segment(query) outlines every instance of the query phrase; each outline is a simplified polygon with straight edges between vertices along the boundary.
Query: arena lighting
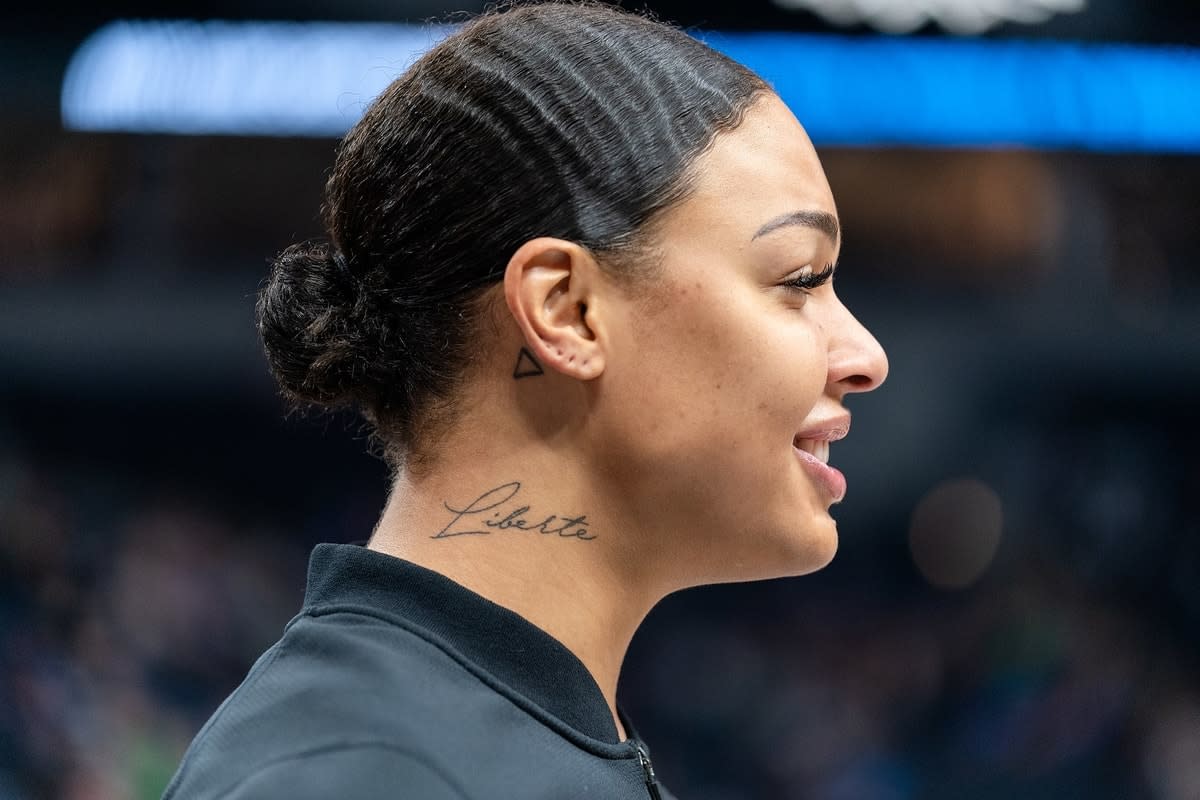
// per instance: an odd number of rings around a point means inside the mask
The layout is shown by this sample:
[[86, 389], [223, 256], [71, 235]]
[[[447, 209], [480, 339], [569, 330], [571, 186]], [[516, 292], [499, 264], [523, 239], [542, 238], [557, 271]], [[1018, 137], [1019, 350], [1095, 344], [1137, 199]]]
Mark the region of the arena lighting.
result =
[[[1200, 48], [881, 37], [855, 38], [784, 33], [703, 33], [699, 37], [764, 75], [801, 119], [817, 144], [977, 147], [1013, 146], [1121, 151], [1200, 152]], [[369, 101], [421, 53], [454, 28], [379, 24], [180, 22], [112, 22], [88, 38], [70, 60], [62, 89], [63, 122], [70, 129], [113, 132], [301, 136], [340, 136], [356, 121]]]
[[762, 74], [801, 119], [816, 143], [840, 145], [907, 145], [961, 147], [1013, 146], [1123, 151], [1200, 152], [1200, 48], [1134, 46], [885, 37], [863, 39], [764, 33], [705, 36], [711, 45]]
[[61, 105], [64, 124], [68, 129], [144, 133], [304, 136], [341, 136], [355, 123], [371, 100], [428, 48], [453, 30], [453, 26], [381, 24], [194, 21], [115, 21], [99, 29], [82, 43], [69, 62], [63, 82]]

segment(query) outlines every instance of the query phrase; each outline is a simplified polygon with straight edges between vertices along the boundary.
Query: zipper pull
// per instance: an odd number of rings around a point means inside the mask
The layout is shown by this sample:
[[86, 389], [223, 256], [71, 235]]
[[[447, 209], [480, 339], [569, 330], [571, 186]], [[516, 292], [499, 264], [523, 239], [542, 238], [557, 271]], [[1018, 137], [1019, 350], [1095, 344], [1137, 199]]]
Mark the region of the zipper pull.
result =
[[640, 741], [634, 740], [634, 745], [644, 774], [645, 782], [652, 800], [663, 800], [659, 788], [659, 787], [649, 755]]

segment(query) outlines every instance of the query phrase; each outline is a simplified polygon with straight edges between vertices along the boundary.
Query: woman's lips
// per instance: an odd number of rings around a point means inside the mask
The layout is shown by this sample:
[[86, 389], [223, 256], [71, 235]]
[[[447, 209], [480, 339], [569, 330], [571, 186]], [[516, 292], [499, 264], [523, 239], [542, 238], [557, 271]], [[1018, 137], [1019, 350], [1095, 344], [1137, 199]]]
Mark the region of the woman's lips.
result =
[[823, 462], [815, 455], [793, 444], [793, 450], [799, 459], [803, 467], [810, 476], [831, 498], [833, 503], [838, 503], [843, 499], [846, 493], [847, 486], [845, 477], [840, 471]]

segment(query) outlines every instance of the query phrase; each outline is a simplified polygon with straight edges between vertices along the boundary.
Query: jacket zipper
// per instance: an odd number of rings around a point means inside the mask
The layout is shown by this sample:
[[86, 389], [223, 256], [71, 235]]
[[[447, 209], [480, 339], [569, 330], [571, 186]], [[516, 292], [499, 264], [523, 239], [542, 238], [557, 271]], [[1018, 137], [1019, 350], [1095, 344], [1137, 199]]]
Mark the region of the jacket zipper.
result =
[[645, 781], [651, 800], [663, 800], [659, 788], [659, 787], [649, 755], [640, 741], [635, 740], [634, 744], [644, 775]]

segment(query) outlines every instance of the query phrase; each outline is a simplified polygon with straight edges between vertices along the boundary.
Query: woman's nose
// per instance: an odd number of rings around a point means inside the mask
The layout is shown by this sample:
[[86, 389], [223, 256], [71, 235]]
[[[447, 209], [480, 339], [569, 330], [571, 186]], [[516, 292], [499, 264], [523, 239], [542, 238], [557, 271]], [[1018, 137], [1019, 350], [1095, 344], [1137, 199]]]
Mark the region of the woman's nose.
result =
[[829, 356], [829, 385], [843, 394], [872, 391], [884, 382], [888, 373], [888, 359], [881, 345], [845, 306], [838, 303], [839, 314], [827, 330], [831, 332]]

